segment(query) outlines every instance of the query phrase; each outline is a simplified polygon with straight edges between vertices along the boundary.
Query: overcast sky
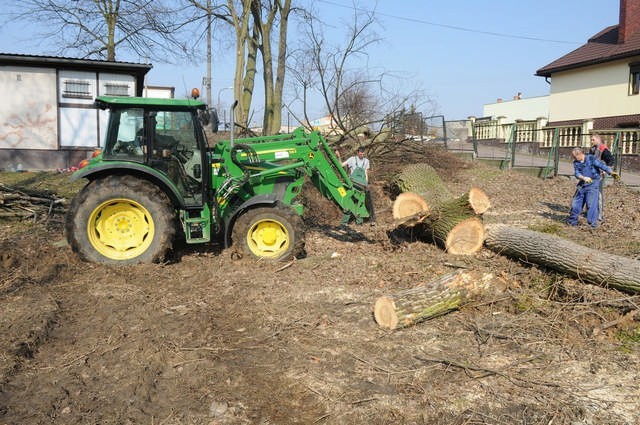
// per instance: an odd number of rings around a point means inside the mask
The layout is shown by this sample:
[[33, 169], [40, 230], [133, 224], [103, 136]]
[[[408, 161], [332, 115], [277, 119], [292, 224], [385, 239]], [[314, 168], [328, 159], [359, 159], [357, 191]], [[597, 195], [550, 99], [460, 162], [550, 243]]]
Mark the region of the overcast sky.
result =
[[[587, 39], [606, 27], [618, 23], [620, 0], [378, 0], [358, 0], [357, 8], [375, 11], [379, 24], [375, 30], [383, 40], [372, 48], [366, 66], [371, 69], [385, 70], [402, 77], [395, 84], [408, 87], [419, 87], [438, 104], [438, 110], [447, 120], [466, 119], [469, 115], [482, 116], [482, 106], [501, 98], [509, 100], [518, 92], [527, 97], [548, 95], [549, 87], [543, 78], [534, 76], [536, 70], [585, 43]], [[156, 63], [147, 76], [147, 85], [175, 86], [177, 97], [183, 97], [193, 87], [202, 87], [202, 80], [206, 73], [206, 63], [167, 65]], [[232, 101], [233, 91], [225, 89], [233, 83], [233, 50], [217, 41], [214, 52], [212, 99], [215, 107], [219, 98], [224, 108]], [[354, 4], [351, 0], [315, 0], [315, 8], [326, 23], [325, 34], [337, 41], [343, 40], [344, 23], [352, 16]], [[45, 44], [35, 43], [29, 29], [19, 25], [5, 25], [0, 30], [0, 53], [49, 54]], [[257, 99], [255, 116], [261, 120], [261, 99]], [[118, 60], [143, 62], [144, 58], [118, 57]], [[319, 103], [312, 112], [318, 116], [324, 113]]]

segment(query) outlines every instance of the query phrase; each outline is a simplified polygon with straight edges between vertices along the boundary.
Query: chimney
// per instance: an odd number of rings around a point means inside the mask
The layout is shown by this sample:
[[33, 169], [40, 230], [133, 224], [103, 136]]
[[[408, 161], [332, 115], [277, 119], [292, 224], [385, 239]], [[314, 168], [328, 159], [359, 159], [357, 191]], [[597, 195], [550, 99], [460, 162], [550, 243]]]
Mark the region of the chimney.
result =
[[640, 0], [620, 0], [619, 22], [618, 37], [618, 44], [624, 43], [630, 39], [634, 34], [640, 30]]

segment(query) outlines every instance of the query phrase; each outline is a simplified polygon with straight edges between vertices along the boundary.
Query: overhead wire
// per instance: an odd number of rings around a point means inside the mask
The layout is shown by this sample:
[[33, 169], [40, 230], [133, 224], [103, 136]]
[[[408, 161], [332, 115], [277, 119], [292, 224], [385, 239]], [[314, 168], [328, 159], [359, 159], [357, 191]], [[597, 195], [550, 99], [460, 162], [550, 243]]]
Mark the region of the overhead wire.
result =
[[498, 37], [534, 41], [576, 45], [582, 43], [575, 41], [548, 39], [537, 37], [527, 36], [474, 29], [458, 26], [438, 23], [410, 17], [394, 15], [380, 12], [376, 10], [369, 10], [357, 7], [354, 5], [351, 6], [342, 4], [328, 0], [316, 0], [318, 2], [334, 6], [358, 11], [387, 17], [403, 21], [410, 22], [461, 31], [479, 34], [489, 35]]

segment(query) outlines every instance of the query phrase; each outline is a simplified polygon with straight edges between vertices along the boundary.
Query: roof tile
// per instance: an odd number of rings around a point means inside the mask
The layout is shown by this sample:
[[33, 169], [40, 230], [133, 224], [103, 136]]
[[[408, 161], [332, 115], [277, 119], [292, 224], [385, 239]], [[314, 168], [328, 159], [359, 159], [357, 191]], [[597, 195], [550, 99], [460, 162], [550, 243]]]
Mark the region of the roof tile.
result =
[[635, 33], [624, 43], [617, 44], [618, 36], [618, 24], [604, 29], [589, 39], [586, 44], [539, 69], [535, 75], [539, 76], [550, 77], [552, 73], [581, 67], [630, 57], [640, 55], [640, 32]]

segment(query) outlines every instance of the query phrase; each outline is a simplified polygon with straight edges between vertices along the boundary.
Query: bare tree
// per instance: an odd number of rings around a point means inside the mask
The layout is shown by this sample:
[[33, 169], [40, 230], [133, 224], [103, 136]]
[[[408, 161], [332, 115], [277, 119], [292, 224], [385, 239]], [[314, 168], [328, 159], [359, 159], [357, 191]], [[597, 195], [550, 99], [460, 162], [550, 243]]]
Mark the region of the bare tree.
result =
[[235, 50], [234, 98], [238, 101], [237, 109], [235, 113], [235, 122], [242, 127], [248, 128], [248, 123], [250, 110], [255, 83], [256, 67], [256, 61], [258, 45], [258, 36], [257, 31], [253, 25], [251, 8], [254, 0], [241, 0], [237, 2], [233, 0], [227, 0], [228, 16], [224, 20], [233, 26], [235, 37]]
[[316, 18], [316, 14], [306, 13], [304, 16], [303, 39], [307, 41], [295, 53], [291, 71], [297, 83], [296, 92], [296, 100], [302, 102], [302, 115], [295, 117], [311, 129], [308, 111], [310, 97], [318, 93], [329, 116], [338, 139], [336, 143], [340, 144], [346, 140], [355, 138], [359, 132], [370, 132], [373, 143], [384, 134], [385, 118], [406, 105], [420, 103], [420, 93], [416, 89], [404, 94], [394, 87], [398, 84], [388, 84], [398, 77], [387, 71], [374, 72], [366, 65], [369, 59], [368, 50], [381, 40], [374, 32], [376, 21], [374, 12], [365, 12], [355, 7], [351, 22], [344, 25], [347, 30], [346, 39], [340, 44], [331, 46], [325, 38], [322, 29], [324, 24]]
[[86, 58], [97, 58], [116, 61], [116, 53], [127, 52], [142, 58], [152, 58], [165, 61], [177, 54], [186, 54], [189, 50], [189, 46], [178, 38], [185, 21], [180, 18], [181, 10], [169, 6], [170, 2], [161, 0], [19, 0], [14, 0], [12, 6], [13, 12], [9, 14], [10, 18], [30, 22], [43, 39], [49, 39], [58, 46], [57, 54], [65, 54], [70, 51]]
[[[264, 86], [265, 92], [264, 106], [263, 133], [268, 135], [278, 133], [281, 127], [282, 111], [282, 95], [284, 85], [286, 66], [288, 22], [291, 11], [291, 0], [277, 0], [269, 1], [255, 0], [252, 6], [254, 25], [258, 30], [259, 36], [259, 48], [262, 57]], [[274, 71], [273, 31], [276, 24], [278, 25], [277, 52]]]
[[[263, 134], [273, 134], [279, 131], [281, 124], [282, 94], [284, 85], [288, 26], [288, 21], [291, 9], [291, 0], [227, 0], [228, 15], [220, 17], [232, 26], [235, 34], [235, 59], [234, 94], [238, 102], [236, 120], [239, 125], [246, 128], [248, 124], [255, 85], [255, 79], [257, 75], [258, 52], [262, 57], [263, 79], [265, 92], [264, 103]], [[273, 42], [277, 39], [277, 48], [274, 53]], [[277, 37], [273, 34], [277, 31]]]

